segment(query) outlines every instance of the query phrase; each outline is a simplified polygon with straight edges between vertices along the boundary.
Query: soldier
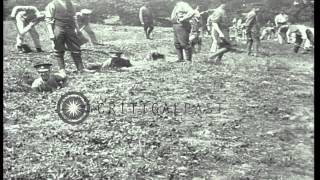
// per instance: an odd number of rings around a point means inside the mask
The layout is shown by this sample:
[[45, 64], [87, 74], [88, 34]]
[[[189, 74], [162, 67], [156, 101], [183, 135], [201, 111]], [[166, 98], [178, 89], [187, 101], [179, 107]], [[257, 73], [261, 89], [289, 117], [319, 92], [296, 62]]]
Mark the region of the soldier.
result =
[[265, 39], [270, 40], [275, 33], [275, 28], [273, 27], [265, 27], [262, 31], [262, 33], [260, 39], [260, 40], [264, 40]]
[[221, 61], [223, 56], [226, 52], [230, 51], [231, 45], [229, 41], [225, 38], [224, 34], [220, 28], [222, 22], [225, 17], [226, 17], [225, 12], [225, 4], [221, 4], [218, 8], [216, 8], [212, 15], [209, 16], [208, 21], [208, 26], [211, 31], [212, 40], [212, 45], [210, 50], [211, 54], [209, 59], [211, 60], [215, 58], [215, 63], [217, 64], [221, 64]]
[[33, 90], [42, 92], [43, 91], [53, 91], [59, 88], [65, 87], [64, 86], [66, 82], [66, 74], [61, 73], [57, 74], [51, 74], [51, 68], [52, 64], [46, 63], [41, 63], [43, 64], [38, 64], [34, 66], [39, 74], [40, 76], [39, 78], [35, 79], [33, 83], [32, 84], [32, 88]]
[[286, 25], [287, 24], [289, 19], [287, 13], [286, 15], [282, 9], [279, 14], [275, 16], [275, 21], [274, 19], [276, 27], [278, 28], [283, 25]]
[[66, 45], [71, 52], [71, 56], [76, 66], [78, 72], [95, 72], [84, 68], [81, 56], [80, 43], [79, 38], [76, 36], [81, 33], [79, 27], [76, 22], [75, 11], [71, 0], [52, 0], [46, 7], [46, 15], [48, 31], [50, 40], [52, 40], [54, 48], [54, 55], [58, 62], [59, 67], [61, 72], [62, 70], [65, 74], [65, 64], [64, 59], [65, 49]]
[[122, 52], [114, 51], [116, 52], [109, 52], [109, 53], [111, 56], [112, 57], [108, 59], [102, 63], [94, 63], [88, 64], [88, 69], [93, 69], [101, 71], [104, 70], [115, 68], [127, 68], [132, 66], [132, 65], [129, 60], [122, 57], [120, 56], [124, 53]]
[[191, 32], [189, 37], [190, 43], [192, 47], [193, 52], [196, 52], [195, 49], [196, 44], [198, 47], [196, 48], [198, 48], [197, 52], [201, 52], [202, 40], [200, 36], [200, 32], [201, 24], [200, 20], [201, 16], [199, 11], [199, 6], [197, 6], [195, 10], [196, 12], [192, 19], [190, 20], [191, 28]]
[[208, 17], [208, 21], [207, 24], [208, 28], [211, 32], [212, 39], [212, 43], [211, 47], [210, 52], [215, 52], [219, 49], [218, 45], [220, 38], [224, 38], [225, 37], [224, 34], [220, 28], [222, 22], [226, 16], [225, 9], [225, 4], [221, 4], [218, 8], [216, 8], [214, 12]]
[[206, 32], [209, 36], [210, 34], [210, 32], [207, 28], [207, 22], [209, 15], [209, 11], [205, 11], [201, 13], [200, 12], [201, 18], [201, 26], [202, 36], [204, 37], [206, 34]]
[[149, 3], [146, 3], [145, 5], [140, 8], [139, 14], [139, 18], [142, 25], [143, 25], [145, 34], [147, 39], [153, 39], [150, 36], [150, 35], [154, 28], [153, 19], [153, 14]]
[[246, 35], [244, 29], [244, 24], [242, 20], [242, 17], [240, 17], [237, 21], [237, 25], [236, 23], [237, 28], [235, 29], [237, 29], [237, 33], [236, 40], [239, 41], [246, 40]]
[[287, 14], [286, 15], [282, 9], [279, 14], [275, 16], [275, 23], [277, 30], [277, 34], [276, 32], [277, 37], [277, 41], [278, 40], [280, 44], [283, 44], [283, 42], [285, 39], [285, 37], [283, 33], [285, 30], [284, 31], [283, 27], [288, 24], [289, 18]]
[[185, 52], [186, 56], [186, 60], [190, 62], [192, 61], [192, 48], [190, 44], [189, 37], [189, 35], [191, 31], [191, 26], [190, 22], [191, 18], [195, 15], [195, 12], [189, 4], [185, 2], [181, 1], [179, 3], [178, 1], [174, 8], [171, 15], [171, 20], [173, 24], [174, 36], [174, 43], [176, 51], [178, 56], [178, 61], [176, 62], [184, 62], [183, 49]]
[[232, 26], [229, 27], [229, 36], [232, 41], [235, 41], [237, 38], [237, 18], [233, 18], [232, 22]]
[[[261, 9], [257, 7], [255, 8], [254, 8], [247, 14], [245, 23], [247, 40], [247, 51], [248, 55], [250, 55], [257, 56], [258, 54], [260, 43], [260, 22], [259, 18], [257, 14], [260, 10]], [[253, 44], [255, 44], [254, 48], [254, 52], [252, 55], [252, 48]]]
[[289, 25], [288, 28], [286, 35], [289, 43], [294, 43], [294, 52], [297, 54], [300, 48], [300, 47], [304, 48], [306, 51], [308, 44], [313, 45], [314, 43], [314, 37], [313, 32], [314, 34], [314, 28], [309, 27], [302, 25]]
[[16, 43], [16, 47], [19, 53], [27, 53], [32, 51], [29, 47], [28, 45], [24, 44], [25, 34], [29, 32], [30, 35], [34, 43], [37, 52], [44, 52], [41, 48], [39, 37], [39, 35], [35, 28], [35, 27], [39, 22], [43, 20], [44, 14], [39, 12], [39, 11], [36, 7], [32, 6], [15, 6], [12, 11], [11, 16], [11, 17], [16, 19], [16, 26], [18, 34], [17, 33]]
[[81, 32], [83, 32], [83, 30], [88, 34], [90, 41], [90, 42], [93, 46], [98, 44], [97, 41], [95, 34], [92, 30], [90, 26], [89, 27], [90, 19], [90, 15], [92, 14], [92, 10], [86, 9], [82, 9], [81, 11], [76, 13], [76, 19]]

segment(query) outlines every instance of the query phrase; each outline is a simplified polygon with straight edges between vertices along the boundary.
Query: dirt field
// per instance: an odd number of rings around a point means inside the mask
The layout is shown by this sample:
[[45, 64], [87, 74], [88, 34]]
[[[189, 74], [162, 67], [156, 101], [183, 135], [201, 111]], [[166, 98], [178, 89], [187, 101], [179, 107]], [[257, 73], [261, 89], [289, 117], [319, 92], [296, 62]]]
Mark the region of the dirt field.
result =
[[[4, 39], [4, 175], [5, 179], [15, 178], [28, 179], [102, 179], [172, 179], [251, 180], [306, 180], [313, 179], [314, 169], [313, 161], [314, 153], [313, 144], [314, 122], [314, 63], [313, 54], [293, 54], [291, 45], [280, 46], [275, 41], [262, 41], [264, 57], [250, 57], [243, 53], [230, 53], [225, 55], [222, 66], [205, 63], [211, 40], [205, 36], [203, 51], [199, 54], [195, 54], [193, 63], [175, 63], [176, 57], [174, 53], [171, 28], [155, 28], [153, 41], [145, 40], [141, 27], [117, 27], [93, 25], [93, 28], [101, 42], [109, 44], [98, 49], [105, 51], [119, 49], [125, 52], [125, 56], [131, 60], [133, 68], [113, 70], [92, 74], [77, 75], [71, 72], [76, 69], [68, 53], [66, 60], [69, 80], [68, 86], [53, 93], [31, 93], [28, 83], [37, 76], [33, 68], [34, 63], [43, 60], [54, 63], [54, 70], [58, 69], [56, 63], [49, 55], [50, 43], [46, 36], [43, 23], [37, 27], [41, 35], [42, 46], [47, 53], [18, 54], [14, 51], [15, 29], [13, 22], [5, 22]], [[136, 102], [140, 104], [135, 113], [128, 107], [124, 113], [109, 114], [93, 110], [84, 123], [74, 126], [64, 123], [58, 116], [56, 109], [58, 99], [68, 91], [80, 91], [89, 98], [92, 107], [104, 100], [107, 109], [107, 102]], [[83, 52], [84, 63], [104, 62], [108, 57], [102, 53]], [[149, 50], [156, 50], [167, 55], [165, 60], [149, 61], [143, 60]], [[141, 113], [141, 102], [157, 103], [158, 114], [153, 113], [150, 103], [147, 107], [147, 113]], [[172, 107], [176, 103], [180, 109], [177, 114], [172, 113]], [[170, 110], [166, 111], [166, 104]]]

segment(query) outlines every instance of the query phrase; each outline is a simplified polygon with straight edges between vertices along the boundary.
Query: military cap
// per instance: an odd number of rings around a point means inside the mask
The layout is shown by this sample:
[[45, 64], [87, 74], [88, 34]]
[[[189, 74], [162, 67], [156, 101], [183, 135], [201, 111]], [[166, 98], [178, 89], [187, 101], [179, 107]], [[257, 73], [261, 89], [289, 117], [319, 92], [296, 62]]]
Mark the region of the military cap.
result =
[[92, 13], [92, 10], [86, 9], [82, 9], [80, 12], [83, 14], [87, 14], [88, 15]]
[[117, 57], [122, 57], [120, 56], [124, 53], [123, 52], [117, 51], [112, 51], [108, 53], [110, 53], [110, 54]]
[[52, 65], [53, 64], [47, 63], [42, 63], [34, 65], [34, 68], [39, 72], [45, 72], [49, 71]]

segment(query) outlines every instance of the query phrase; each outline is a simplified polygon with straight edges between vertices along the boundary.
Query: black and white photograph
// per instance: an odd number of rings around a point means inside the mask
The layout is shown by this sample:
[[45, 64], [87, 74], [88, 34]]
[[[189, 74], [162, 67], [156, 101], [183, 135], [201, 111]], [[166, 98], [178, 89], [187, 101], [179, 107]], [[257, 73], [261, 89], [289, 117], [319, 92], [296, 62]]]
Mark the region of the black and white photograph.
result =
[[310, 0], [3, 0], [3, 179], [10, 180], [207, 180], [314, 180], [314, 172], [314, 1]]

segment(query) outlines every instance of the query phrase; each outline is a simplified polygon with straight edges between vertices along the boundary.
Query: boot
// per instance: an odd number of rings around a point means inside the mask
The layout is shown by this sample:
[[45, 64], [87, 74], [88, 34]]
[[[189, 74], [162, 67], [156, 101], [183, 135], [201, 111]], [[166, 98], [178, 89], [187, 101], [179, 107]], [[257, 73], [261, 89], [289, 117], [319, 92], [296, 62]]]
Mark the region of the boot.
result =
[[198, 53], [202, 52], [201, 51], [202, 43], [202, 39], [199, 38], [198, 47]]
[[17, 46], [18, 53], [23, 53], [23, 49], [22, 46]]
[[56, 52], [55, 52], [54, 56], [57, 61], [59, 68], [60, 69], [64, 70], [65, 68], [64, 56], [64, 52], [58, 52], [60, 53]]
[[81, 54], [79, 53], [71, 53], [71, 55], [76, 66], [77, 70], [77, 72], [81, 73], [83, 72], [87, 72], [92, 73], [96, 71], [93, 70], [85, 69], [83, 65], [82, 58], [81, 59]]
[[71, 56], [76, 66], [77, 70], [78, 71], [80, 71], [81, 72], [84, 68], [82, 61], [81, 54], [79, 53], [71, 53]]
[[250, 55], [251, 54], [253, 42], [252, 41], [248, 41], [247, 44], [247, 54]]
[[152, 40], [150, 36], [150, 33], [148, 29], [146, 33], [146, 38], [150, 40]]
[[186, 60], [191, 62], [192, 60], [192, 48], [188, 48], [186, 49], [185, 50], [186, 56]]
[[219, 54], [221, 55], [217, 56], [215, 63], [217, 65], [221, 65], [221, 59], [222, 61], [223, 54]]
[[149, 39], [149, 35], [147, 30], [145, 30], [145, 35], [146, 39]]
[[39, 52], [45, 52], [40, 48], [36, 48], [36, 51]]
[[176, 52], [178, 56], [178, 61], [176, 62], [183, 62], [184, 60], [183, 53], [183, 49], [181, 48], [177, 49], [179, 48], [176, 48]]
[[149, 39], [152, 40], [153, 38], [151, 36], [152, 30], [153, 32], [153, 27], [149, 27], [147, 31]]
[[26, 44], [22, 44], [21, 47], [22, 47], [23, 53], [28, 53], [33, 52], [30, 47]]

